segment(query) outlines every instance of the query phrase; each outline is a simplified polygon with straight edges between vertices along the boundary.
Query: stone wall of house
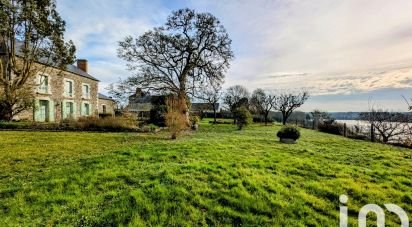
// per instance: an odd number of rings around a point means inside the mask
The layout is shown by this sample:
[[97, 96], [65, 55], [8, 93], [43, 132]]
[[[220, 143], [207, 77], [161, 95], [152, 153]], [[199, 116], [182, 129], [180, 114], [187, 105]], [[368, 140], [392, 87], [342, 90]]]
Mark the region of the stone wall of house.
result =
[[[28, 110], [16, 116], [16, 119], [27, 120], [36, 120], [36, 109], [39, 109], [39, 100], [46, 100], [49, 104], [49, 122], [59, 122], [64, 118], [63, 113], [65, 109], [66, 102], [72, 102], [74, 111], [73, 118], [77, 118], [82, 116], [82, 105], [89, 102], [90, 108], [89, 112], [91, 116], [98, 116], [98, 81], [70, 72], [52, 68], [48, 68], [40, 72], [32, 79], [39, 85], [39, 75], [46, 75], [49, 79], [48, 92], [43, 92], [39, 87], [35, 88], [36, 99], [35, 104], [35, 109]], [[65, 95], [65, 88], [64, 84], [66, 79], [73, 81], [73, 97], [69, 97]], [[88, 84], [90, 88], [90, 97], [83, 97], [82, 84]]]
[[[98, 99], [98, 110], [99, 114], [112, 114], [110, 115], [114, 116], [115, 114], [116, 103], [113, 100], [103, 99]], [[104, 105], [106, 109], [106, 112], [104, 113]]]

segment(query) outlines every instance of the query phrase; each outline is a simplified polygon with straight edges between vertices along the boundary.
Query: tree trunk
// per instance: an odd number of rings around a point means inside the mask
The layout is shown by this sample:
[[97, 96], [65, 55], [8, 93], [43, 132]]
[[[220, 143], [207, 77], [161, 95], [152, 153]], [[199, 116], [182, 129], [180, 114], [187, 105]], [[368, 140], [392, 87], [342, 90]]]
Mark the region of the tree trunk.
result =
[[215, 104], [213, 108], [214, 114], [214, 124], [218, 123], [217, 122], [217, 118], [216, 120], [217, 117], [216, 116], [216, 111]]
[[265, 113], [264, 117], [265, 125], [266, 127], [268, 123], [268, 113]]
[[236, 124], [236, 117], [234, 113], [232, 111], [233, 123], [234, 124]]
[[187, 99], [186, 93], [184, 91], [180, 91], [178, 95], [178, 99], [181, 100], [182, 100], [182, 113], [185, 117], [187, 125], [188, 126], [190, 126], [189, 111], [189, 109], [187, 103], [188, 100]]
[[0, 108], [3, 108], [0, 113], [0, 120], [8, 121], [12, 121], [13, 117], [13, 109], [10, 105], [6, 104], [4, 104], [0, 106], [2, 107]]
[[287, 117], [284, 113], [282, 119], [282, 124], [285, 125], [286, 125], [287, 119]]

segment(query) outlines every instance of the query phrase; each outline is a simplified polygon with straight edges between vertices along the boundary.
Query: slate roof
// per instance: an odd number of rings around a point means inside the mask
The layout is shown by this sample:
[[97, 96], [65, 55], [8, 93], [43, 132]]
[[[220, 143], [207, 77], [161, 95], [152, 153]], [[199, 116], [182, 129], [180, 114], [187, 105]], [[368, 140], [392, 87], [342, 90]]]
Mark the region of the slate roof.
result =
[[[67, 65], [65, 71], [68, 72], [84, 77], [93, 80], [98, 81], [100, 81], [86, 72], [77, 67], [78, 66], [73, 65], [69, 64], [71, 65]], [[17, 43], [16, 41], [16, 49], [17, 55], [21, 54], [21, 49], [23, 45], [23, 42], [18, 41]], [[43, 64], [47, 63], [47, 61], [46, 59], [42, 59], [37, 63]], [[0, 53], [4, 53], [4, 48], [0, 48]]]
[[114, 99], [103, 94], [99, 93], [98, 94], [98, 99], [103, 99], [107, 100], [116, 101]]
[[99, 80], [82, 70], [76, 66], [74, 65], [67, 65], [66, 67], [66, 71], [82, 76], [86, 78], [91, 79], [96, 81], [100, 81]]

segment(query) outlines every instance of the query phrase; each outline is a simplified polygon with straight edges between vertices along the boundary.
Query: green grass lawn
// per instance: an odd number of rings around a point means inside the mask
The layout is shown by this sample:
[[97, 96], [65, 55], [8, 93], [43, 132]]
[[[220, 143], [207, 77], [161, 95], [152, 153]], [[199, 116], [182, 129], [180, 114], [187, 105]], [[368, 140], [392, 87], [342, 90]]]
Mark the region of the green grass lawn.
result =
[[[356, 224], [359, 208], [368, 203], [384, 204], [394, 203], [404, 208], [412, 220], [412, 154], [411, 150], [350, 139], [308, 130], [301, 129], [302, 138], [295, 145], [281, 144], [275, 136], [279, 126], [252, 125], [239, 132], [234, 125], [209, 125], [205, 119], [198, 132], [182, 137], [175, 141], [169, 140], [166, 132], [154, 134], [0, 131], [0, 226], [26, 225], [81, 225], [85, 226], [130, 224], [135, 225], [254, 225], [301, 226], [306, 225], [339, 226], [339, 195], [346, 194], [349, 198], [348, 206], [351, 224]], [[387, 214], [387, 224], [392, 226], [400, 221], [394, 216]]]

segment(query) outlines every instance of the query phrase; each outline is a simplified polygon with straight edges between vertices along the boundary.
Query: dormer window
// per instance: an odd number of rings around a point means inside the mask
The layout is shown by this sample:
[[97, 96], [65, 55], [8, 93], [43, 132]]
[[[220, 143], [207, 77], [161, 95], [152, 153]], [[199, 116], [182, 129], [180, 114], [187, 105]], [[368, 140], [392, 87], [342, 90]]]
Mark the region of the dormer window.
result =
[[66, 79], [65, 81], [64, 88], [64, 92], [66, 97], [72, 97], [74, 96], [73, 87], [73, 81], [71, 80]]
[[86, 84], [83, 84], [82, 87], [82, 97], [85, 99], [90, 99], [90, 85]]
[[49, 94], [49, 77], [45, 75], [40, 75], [39, 78], [39, 83], [38, 92], [47, 94], [48, 92]]

